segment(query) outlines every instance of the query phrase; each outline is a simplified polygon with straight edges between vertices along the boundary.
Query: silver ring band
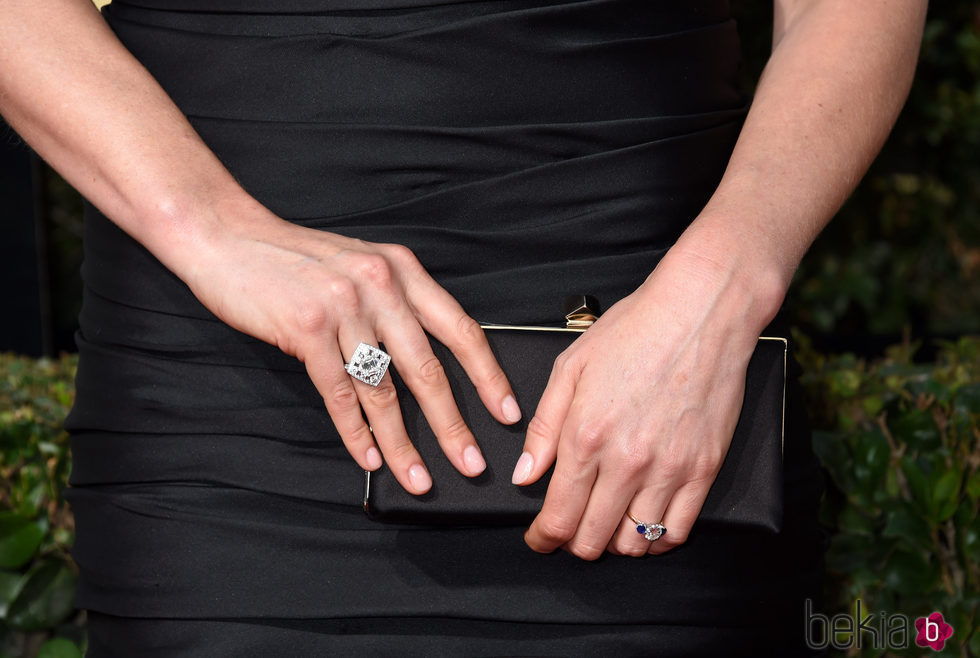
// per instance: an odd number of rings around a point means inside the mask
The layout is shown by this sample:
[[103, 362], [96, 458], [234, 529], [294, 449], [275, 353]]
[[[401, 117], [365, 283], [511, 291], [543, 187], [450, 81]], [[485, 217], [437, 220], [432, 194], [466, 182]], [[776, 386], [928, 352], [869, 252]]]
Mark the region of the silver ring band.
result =
[[377, 347], [361, 342], [357, 347], [349, 362], [344, 364], [344, 368], [351, 377], [374, 387], [379, 385], [391, 361], [391, 356]]

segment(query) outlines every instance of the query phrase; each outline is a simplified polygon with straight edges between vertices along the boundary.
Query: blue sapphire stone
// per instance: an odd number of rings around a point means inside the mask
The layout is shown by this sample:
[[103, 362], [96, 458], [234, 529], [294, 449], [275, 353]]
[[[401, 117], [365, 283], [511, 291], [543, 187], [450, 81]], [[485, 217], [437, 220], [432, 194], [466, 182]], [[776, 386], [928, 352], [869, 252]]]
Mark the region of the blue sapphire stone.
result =
[[640, 524], [638, 525], [637, 526], [637, 532], [640, 534], [645, 534], [646, 532], [646, 528], [644, 525]]

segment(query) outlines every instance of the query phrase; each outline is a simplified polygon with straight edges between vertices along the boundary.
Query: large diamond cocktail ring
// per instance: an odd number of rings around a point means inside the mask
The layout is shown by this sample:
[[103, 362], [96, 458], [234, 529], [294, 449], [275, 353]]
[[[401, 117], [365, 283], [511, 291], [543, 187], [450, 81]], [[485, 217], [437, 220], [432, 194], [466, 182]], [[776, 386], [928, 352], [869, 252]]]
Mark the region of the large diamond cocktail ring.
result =
[[654, 542], [666, 533], [666, 527], [659, 523], [647, 523], [640, 521], [634, 517], [627, 510], [626, 515], [632, 522], [636, 524], [636, 531], [649, 541]]
[[377, 387], [381, 381], [391, 361], [390, 355], [378, 348], [362, 342], [357, 347], [349, 362], [344, 366], [349, 375], [369, 385]]

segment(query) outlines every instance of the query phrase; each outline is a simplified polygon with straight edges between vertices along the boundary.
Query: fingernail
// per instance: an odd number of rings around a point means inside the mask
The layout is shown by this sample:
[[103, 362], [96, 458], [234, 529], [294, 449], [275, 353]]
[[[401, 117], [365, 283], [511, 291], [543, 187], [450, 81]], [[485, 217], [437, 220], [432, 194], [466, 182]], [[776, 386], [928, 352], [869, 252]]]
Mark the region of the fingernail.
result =
[[514, 423], [518, 422], [521, 418], [522, 414], [516, 400], [512, 395], [508, 395], [502, 402], [502, 411], [504, 416], [509, 422]]
[[482, 473], [486, 467], [485, 461], [478, 448], [471, 445], [466, 448], [463, 453], [464, 463], [469, 473], [476, 475]]
[[382, 466], [383, 462], [380, 452], [374, 447], [370, 447], [366, 452], [365, 456], [370, 470], [377, 470]]
[[533, 458], [531, 454], [527, 452], [523, 452], [515, 467], [512, 478], [512, 484], [519, 485], [526, 481], [530, 475], [533, 464]]
[[431, 488], [432, 482], [430, 475], [422, 465], [416, 464], [409, 469], [409, 478], [412, 485], [417, 491], [426, 492]]

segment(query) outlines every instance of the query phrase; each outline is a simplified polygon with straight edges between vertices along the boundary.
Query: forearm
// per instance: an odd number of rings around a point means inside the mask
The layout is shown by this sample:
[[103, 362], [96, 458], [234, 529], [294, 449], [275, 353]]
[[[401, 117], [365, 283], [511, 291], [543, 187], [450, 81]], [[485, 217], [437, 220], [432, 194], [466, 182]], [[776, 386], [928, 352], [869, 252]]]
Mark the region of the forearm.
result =
[[118, 41], [89, 0], [10, 0], [4, 4], [4, 20], [0, 22], [0, 112], [27, 142], [87, 198], [176, 272], [191, 266], [190, 254], [218, 225], [222, 209], [250, 208], [260, 215], [264, 212], [244, 191], [202, 141], [169, 97], [140, 63]]
[[802, 2], [776, 1], [773, 53], [760, 80], [753, 103], [723, 179], [704, 210], [677, 242], [676, 253], [693, 255], [709, 264], [718, 280], [733, 284], [756, 303], [757, 324], [765, 325], [778, 308], [805, 251], [855, 187], [886, 138], [908, 93], [915, 66], [926, 6], [925, 0], [899, 2], [838, 0]]

